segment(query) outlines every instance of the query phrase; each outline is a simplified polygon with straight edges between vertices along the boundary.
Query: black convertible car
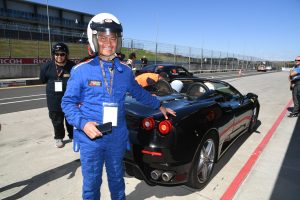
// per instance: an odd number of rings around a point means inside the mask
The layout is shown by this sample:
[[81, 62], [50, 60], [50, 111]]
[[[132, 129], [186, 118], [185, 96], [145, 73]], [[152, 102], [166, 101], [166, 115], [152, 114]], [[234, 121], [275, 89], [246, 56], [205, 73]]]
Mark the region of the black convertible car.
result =
[[183, 78], [178, 80], [182, 81], [184, 85], [180, 93], [174, 91], [166, 81], [160, 81], [157, 85], [155, 90], [150, 91], [158, 96], [163, 105], [176, 111], [176, 117], [170, 115], [169, 120], [165, 120], [159, 110], [154, 110], [137, 102], [130, 96], [126, 96], [126, 118], [129, 131], [129, 135], [131, 147], [125, 154], [124, 161], [127, 174], [143, 180], [150, 185], [163, 185], [168, 186], [182, 184], [199, 189], [205, 186], [209, 182], [213, 169], [214, 165], [230, 145], [239, 136], [247, 131], [252, 132], [256, 126], [260, 106], [257, 95], [250, 93], [243, 95], [236, 89], [226, 82], [215, 80], [195, 78]]

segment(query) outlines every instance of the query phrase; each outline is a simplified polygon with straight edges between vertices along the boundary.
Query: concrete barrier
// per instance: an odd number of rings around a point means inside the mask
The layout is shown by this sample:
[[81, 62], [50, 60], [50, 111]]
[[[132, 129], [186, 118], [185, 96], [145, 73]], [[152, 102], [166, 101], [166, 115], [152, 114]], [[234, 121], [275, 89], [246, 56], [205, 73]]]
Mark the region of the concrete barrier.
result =
[[40, 65], [36, 64], [27, 64], [25, 65], [0, 65], [0, 79], [4, 79], [27, 78], [31, 78], [38, 77], [39, 75], [40, 69]]

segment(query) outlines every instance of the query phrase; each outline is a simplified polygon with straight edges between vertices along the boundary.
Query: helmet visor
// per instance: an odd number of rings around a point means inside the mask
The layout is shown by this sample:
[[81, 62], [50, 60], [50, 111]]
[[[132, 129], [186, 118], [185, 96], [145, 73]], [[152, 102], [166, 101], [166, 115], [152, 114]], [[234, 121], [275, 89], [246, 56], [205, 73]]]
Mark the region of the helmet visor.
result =
[[114, 22], [115, 21], [111, 21], [108, 23], [100, 23], [92, 22], [90, 25], [91, 30], [92, 29], [94, 35], [95, 33], [96, 32], [105, 32], [107, 35], [111, 33], [116, 33], [118, 37], [121, 37], [122, 35], [122, 26], [119, 26], [121, 25]]

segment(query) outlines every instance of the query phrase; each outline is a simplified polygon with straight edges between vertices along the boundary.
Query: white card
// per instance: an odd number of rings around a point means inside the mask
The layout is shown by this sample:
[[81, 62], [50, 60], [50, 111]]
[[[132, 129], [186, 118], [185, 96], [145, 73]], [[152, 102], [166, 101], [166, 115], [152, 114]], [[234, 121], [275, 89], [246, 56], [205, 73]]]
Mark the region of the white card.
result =
[[105, 106], [103, 110], [103, 124], [108, 122], [112, 122], [112, 126], [117, 126], [118, 111], [118, 107], [106, 106]]
[[55, 81], [55, 92], [62, 92], [63, 91], [62, 82], [63, 81]]

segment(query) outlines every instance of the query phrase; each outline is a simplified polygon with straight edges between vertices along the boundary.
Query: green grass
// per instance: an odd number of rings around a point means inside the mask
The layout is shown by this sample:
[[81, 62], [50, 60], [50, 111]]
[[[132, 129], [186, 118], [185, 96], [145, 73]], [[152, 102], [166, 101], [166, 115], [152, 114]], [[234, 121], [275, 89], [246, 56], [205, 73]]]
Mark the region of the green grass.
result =
[[[50, 52], [49, 43], [46, 41], [38, 41], [24, 40], [4, 39], [0, 39], [0, 57], [32, 57], [36, 58], [37, 57], [46, 58], [50, 56]], [[85, 45], [81, 44], [76, 44], [70, 43], [68, 44], [70, 51], [70, 58], [80, 58], [78, 59], [85, 57], [87, 54], [87, 49]]]
[[[8, 39], [0, 38], [0, 57], [29, 57], [38, 58], [36, 57], [44, 58], [48, 58], [50, 49], [49, 48], [49, 41], [40, 41], [24, 40]], [[79, 59], [87, 56], [87, 47], [85, 44], [71, 43], [66, 43], [69, 47], [70, 53], [70, 58]], [[135, 52], [138, 60], [144, 56], [146, 56], [149, 61], [155, 61], [155, 53], [141, 49], [134, 49], [122, 48], [122, 53], [126, 55], [125, 60], [129, 59], [128, 58], [130, 53]], [[174, 58], [173, 54], [162, 53], [158, 54], [156, 59], [159, 61], [170, 62], [174, 63]], [[182, 62], [185, 61], [187, 62], [188, 60], [186, 57], [177, 56], [176, 61]], [[51, 43], [54, 44], [55, 42]]]

